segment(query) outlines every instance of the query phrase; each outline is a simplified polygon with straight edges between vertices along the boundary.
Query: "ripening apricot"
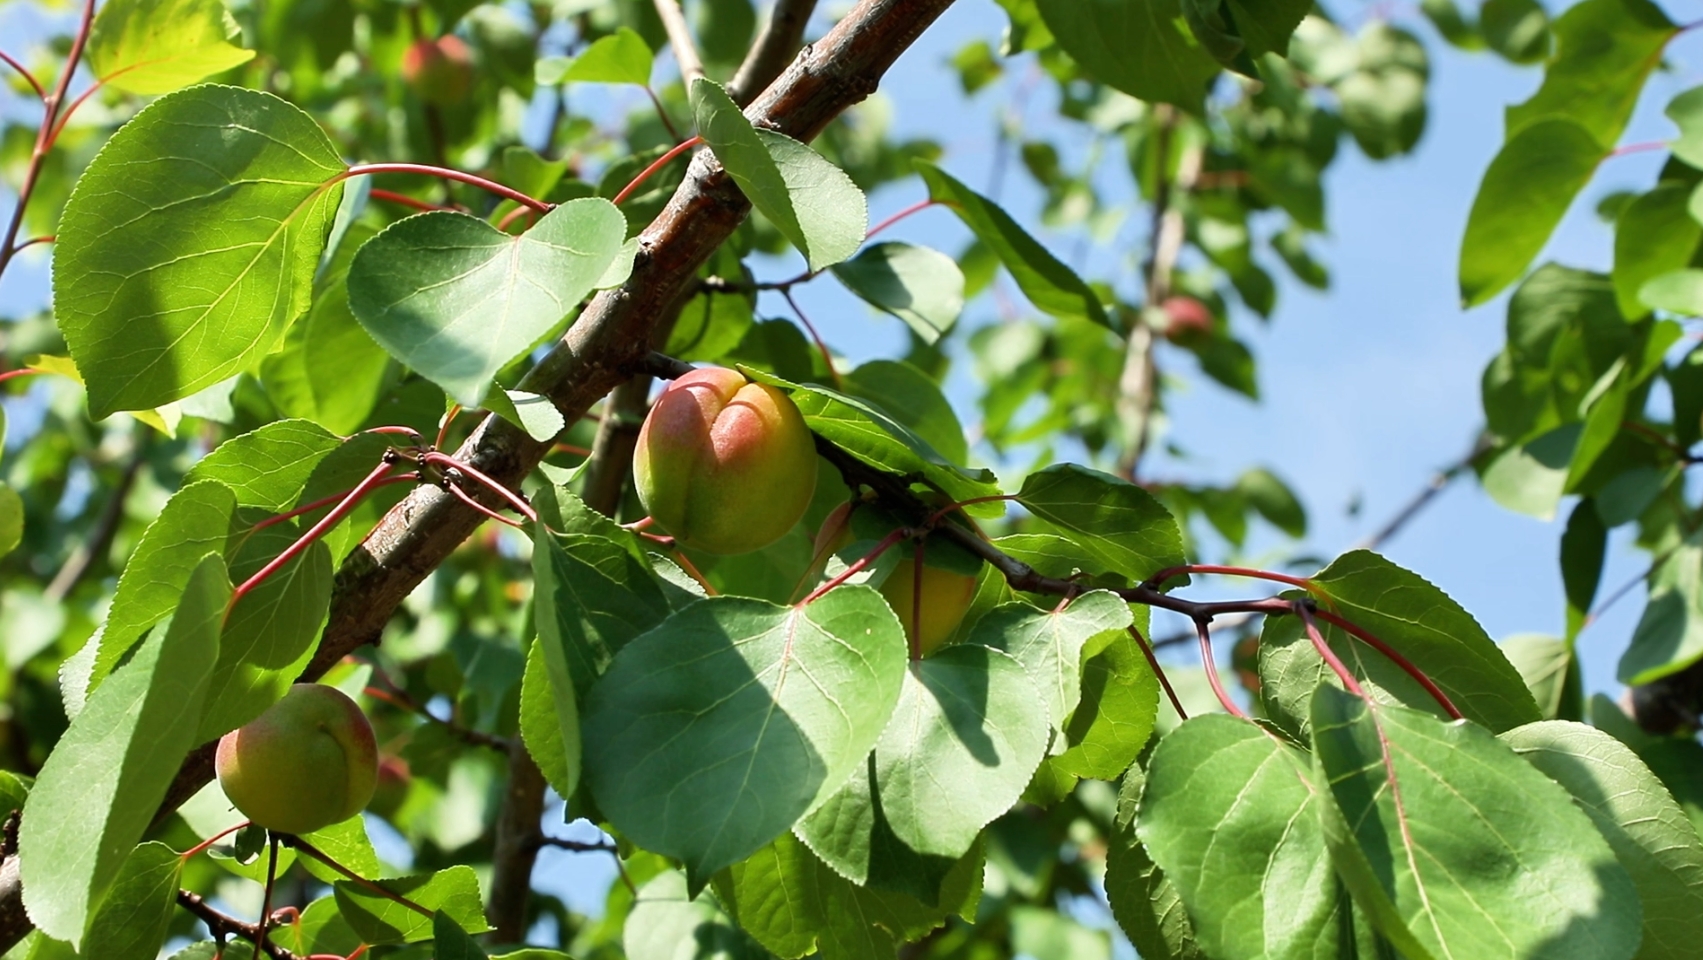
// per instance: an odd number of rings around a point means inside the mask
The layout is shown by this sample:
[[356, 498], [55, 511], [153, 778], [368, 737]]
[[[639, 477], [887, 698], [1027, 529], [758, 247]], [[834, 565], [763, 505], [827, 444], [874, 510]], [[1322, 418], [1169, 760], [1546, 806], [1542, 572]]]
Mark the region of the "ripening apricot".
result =
[[254, 823], [280, 833], [303, 834], [346, 820], [363, 810], [373, 795], [377, 779], [377, 754], [372, 728], [356, 703], [336, 688], [318, 684], [295, 684], [285, 696], [250, 723], [225, 735], [218, 744], [215, 769], [222, 788], [233, 804]]
[[1163, 301], [1161, 308], [1166, 315], [1165, 338], [1171, 342], [1185, 345], [1210, 336], [1214, 328], [1214, 319], [1210, 310], [1203, 302], [1193, 297], [1178, 294]]
[[749, 381], [737, 371], [724, 368], [700, 368], [672, 382], [657, 399], [640, 432], [634, 458], [634, 477], [639, 498], [654, 520], [683, 546], [718, 554], [739, 554], [758, 550], [780, 539], [802, 517], [815, 492], [817, 457], [811, 435], [796, 405], [785, 393], [771, 386]]
[[[921, 657], [931, 654], [956, 632], [968, 612], [975, 594], [977, 577], [929, 564], [925, 553], [921, 579], [921, 605], [916, 602], [918, 585], [914, 555], [906, 555], [878, 589], [898, 616], [905, 629], [907, 640]], [[850, 520], [851, 502], [835, 508], [826, 518], [815, 539], [814, 555], [818, 563], [853, 541]], [[890, 549], [913, 552], [908, 545], [902, 543]]]
[[474, 77], [472, 54], [466, 43], [455, 35], [449, 34], [437, 39], [421, 38], [405, 51], [401, 64], [401, 74], [404, 81], [424, 102], [438, 106], [453, 106], [467, 99]]

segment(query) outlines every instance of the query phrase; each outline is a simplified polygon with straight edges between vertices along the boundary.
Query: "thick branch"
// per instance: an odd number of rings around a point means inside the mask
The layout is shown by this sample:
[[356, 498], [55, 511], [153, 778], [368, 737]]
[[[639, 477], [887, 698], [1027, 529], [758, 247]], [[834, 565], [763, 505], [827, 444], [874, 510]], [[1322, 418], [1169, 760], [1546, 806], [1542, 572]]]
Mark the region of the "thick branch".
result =
[[[520, 389], [548, 395], [571, 423], [627, 378], [648, 353], [650, 331], [694, 277], [697, 270], [746, 218], [750, 204], [707, 150], [696, 156], [681, 186], [661, 215], [639, 237], [640, 251], [626, 285], [597, 295], [549, 355], [524, 379]], [[486, 519], [437, 487], [421, 486], [390, 511], [339, 569], [328, 625], [303, 679], [315, 680], [355, 648], [376, 641], [400, 602]], [[804, 141], [812, 140], [840, 113], [873, 93], [886, 69], [952, 4], [952, 0], [862, 0], [830, 33], [802, 53], [745, 112], [754, 123]], [[512, 488], [536, 467], [550, 448], [499, 418], [487, 417], [456, 453], [458, 458]], [[197, 750], [181, 768], [158, 818], [163, 818], [212, 778], [211, 745]], [[0, 871], [0, 952], [11, 948], [30, 930], [27, 924], [7, 923], [22, 892]]]
[[[212, 907], [200, 896], [190, 891], [179, 889], [176, 902], [205, 923], [216, 939], [224, 940], [234, 935], [255, 944], [259, 939], [259, 925], [244, 922], [223, 913]], [[266, 954], [276, 960], [298, 960], [297, 955], [268, 939], [265, 950]]]
[[743, 106], [771, 83], [801, 47], [806, 27], [816, 5], [816, 0], [776, 0], [769, 18], [743, 63], [727, 86], [727, 92], [734, 102]]

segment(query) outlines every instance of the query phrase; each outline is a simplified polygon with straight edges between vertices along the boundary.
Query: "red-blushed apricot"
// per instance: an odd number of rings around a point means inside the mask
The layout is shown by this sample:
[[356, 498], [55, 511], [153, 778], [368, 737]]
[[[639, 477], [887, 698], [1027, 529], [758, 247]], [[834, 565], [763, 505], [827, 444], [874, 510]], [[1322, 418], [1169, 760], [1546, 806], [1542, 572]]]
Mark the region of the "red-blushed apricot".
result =
[[[948, 640], [963, 621], [974, 598], [977, 577], [929, 565], [925, 554], [921, 583], [922, 605], [916, 604], [917, 580], [914, 556], [905, 556], [878, 589], [904, 625], [907, 640], [921, 656], [928, 656]], [[815, 539], [813, 557], [818, 564], [853, 541], [850, 520], [851, 502], [836, 507], [826, 518]], [[889, 549], [910, 552], [911, 546], [901, 543]]]
[[1210, 309], [1197, 298], [1177, 294], [1163, 301], [1162, 308], [1167, 318], [1164, 336], [1172, 343], [1187, 344], [1210, 336], [1214, 328], [1214, 320]]
[[227, 798], [254, 823], [280, 833], [305, 834], [347, 819], [364, 809], [373, 795], [378, 775], [377, 753], [372, 728], [355, 702], [334, 687], [316, 684], [295, 684], [285, 696], [250, 723], [221, 737], [216, 754], [216, 773]]
[[471, 51], [459, 37], [449, 34], [435, 40], [427, 38], [419, 39], [405, 51], [401, 64], [401, 74], [404, 81], [424, 102], [438, 106], [453, 106], [466, 100], [475, 76]]
[[639, 498], [656, 523], [683, 546], [726, 555], [752, 552], [779, 540], [802, 517], [815, 493], [817, 458], [812, 437], [796, 405], [785, 393], [768, 385], [750, 382], [738, 372], [727, 368], [700, 368], [672, 382], [660, 395], [642, 427], [634, 457], [634, 477]]

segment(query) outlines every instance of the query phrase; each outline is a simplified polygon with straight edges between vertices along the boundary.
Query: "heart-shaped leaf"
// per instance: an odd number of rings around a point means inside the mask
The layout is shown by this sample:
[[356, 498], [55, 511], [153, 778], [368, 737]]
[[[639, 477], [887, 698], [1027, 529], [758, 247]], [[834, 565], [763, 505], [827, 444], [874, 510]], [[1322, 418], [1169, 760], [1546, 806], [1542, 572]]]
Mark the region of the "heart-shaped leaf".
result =
[[900, 624], [876, 590], [846, 585], [805, 607], [784, 607], [745, 598], [715, 597], [690, 605], [623, 648], [589, 696], [584, 713], [585, 777], [602, 812], [628, 837], [645, 848], [684, 860], [696, 888], [717, 870], [751, 856], [836, 791], [865, 760], [891, 716], [903, 683], [907, 647]]
[[1040, 691], [1050, 724], [1057, 726], [1075, 709], [1081, 697], [1082, 651], [1089, 638], [1109, 630], [1121, 630], [1133, 623], [1129, 606], [1109, 591], [1093, 591], [1078, 598], [1062, 611], [1049, 612], [1022, 601], [1001, 605], [983, 616], [973, 627], [968, 640], [1009, 653], [1028, 671]]
[[904, 321], [924, 342], [933, 344], [955, 324], [964, 306], [964, 276], [955, 259], [933, 249], [900, 242], [885, 242], [870, 246], [852, 259], [833, 267], [834, 275], [852, 291], [871, 305]]
[[442, 210], [407, 218], [382, 231], [356, 254], [347, 279], [350, 306], [364, 328], [394, 357], [438, 385], [465, 407], [480, 406], [497, 372], [549, 333], [609, 274], [624, 251], [626, 220], [612, 204], [599, 198], [582, 198], [557, 206], [521, 236], [509, 236], [479, 218]]

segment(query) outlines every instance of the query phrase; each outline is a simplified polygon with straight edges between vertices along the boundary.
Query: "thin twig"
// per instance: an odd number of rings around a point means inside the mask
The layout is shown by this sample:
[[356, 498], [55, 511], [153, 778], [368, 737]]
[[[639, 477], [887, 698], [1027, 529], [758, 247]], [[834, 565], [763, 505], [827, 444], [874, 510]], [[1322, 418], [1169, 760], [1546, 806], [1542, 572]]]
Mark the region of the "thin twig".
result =
[[776, 0], [769, 17], [745, 59], [727, 86], [727, 92], [736, 105], [745, 106], [760, 92], [771, 84], [801, 47], [805, 30], [818, 0]]
[[[208, 904], [202, 896], [188, 890], [180, 889], [177, 895], [177, 903], [203, 922], [216, 939], [222, 940], [234, 936], [256, 944], [261, 939], [258, 927], [225, 914]], [[277, 943], [267, 942], [262, 951], [275, 960], [304, 960]]]
[[153, 431], [139, 422], [133, 432], [133, 450], [118, 481], [108, 495], [89, 537], [76, 547], [46, 588], [43, 595], [56, 603], [68, 596], [109, 549], [123, 519], [125, 502], [145, 460]]
[[654, 5], [666, 31], [671, 48], [685, 84], [689, 88], [694, 80], [705, 77], [705, 71], [679, 0], [654, 0]]

